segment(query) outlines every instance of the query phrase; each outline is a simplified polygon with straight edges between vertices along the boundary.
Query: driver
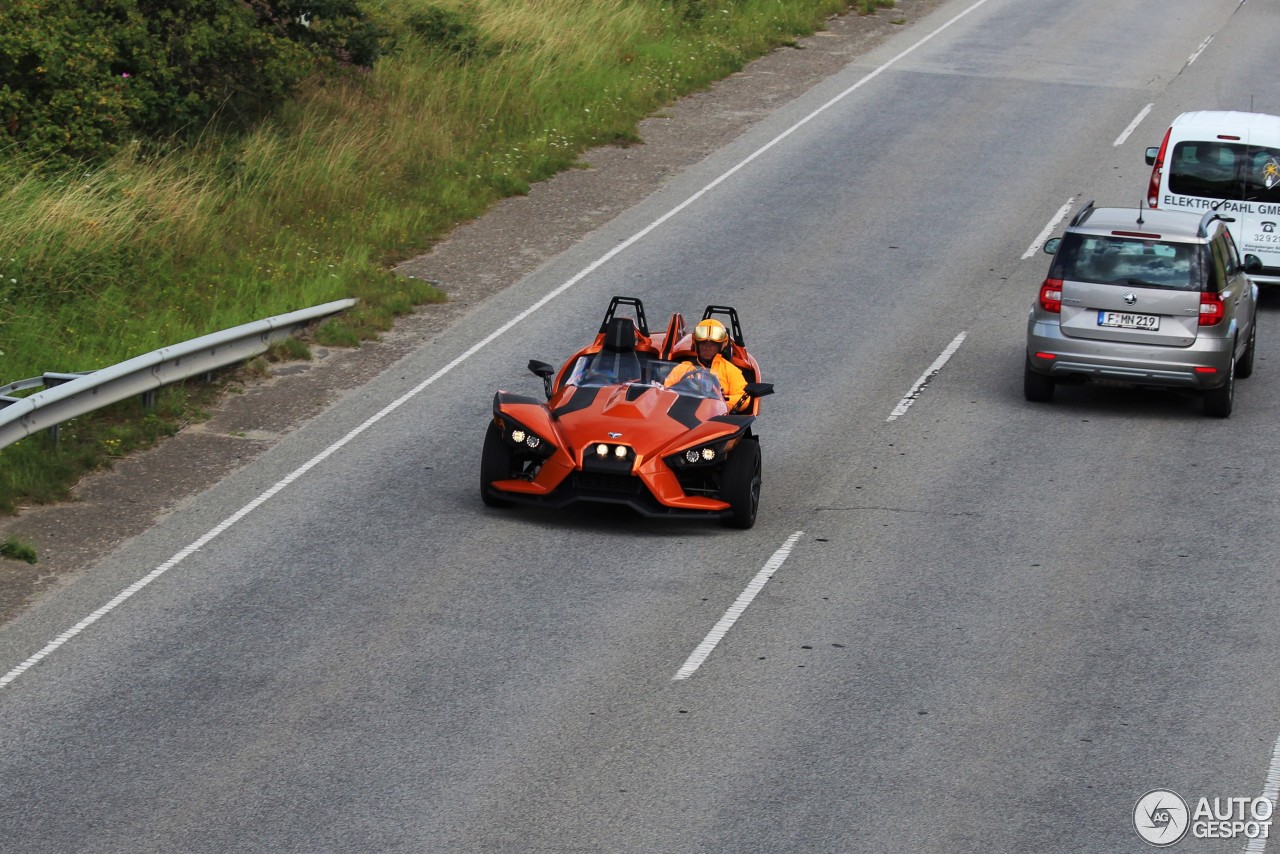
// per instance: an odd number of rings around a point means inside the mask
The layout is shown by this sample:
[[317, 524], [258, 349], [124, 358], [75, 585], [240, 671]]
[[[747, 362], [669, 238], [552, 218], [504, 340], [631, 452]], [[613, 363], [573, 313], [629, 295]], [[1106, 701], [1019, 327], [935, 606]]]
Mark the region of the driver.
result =
[[713, 318], [700, 321], [694, 328], [693, 337], [696, 354], [696, 362], [683, 362], [672, 369], [665, 382], [670, 387], [697, 365], [710, 370], [717, 379], [731, 411], [735, 410], [745, 395], [746, 379], [741, 370], [722, 354], [728, 339], [728, 333], [722, 321]]

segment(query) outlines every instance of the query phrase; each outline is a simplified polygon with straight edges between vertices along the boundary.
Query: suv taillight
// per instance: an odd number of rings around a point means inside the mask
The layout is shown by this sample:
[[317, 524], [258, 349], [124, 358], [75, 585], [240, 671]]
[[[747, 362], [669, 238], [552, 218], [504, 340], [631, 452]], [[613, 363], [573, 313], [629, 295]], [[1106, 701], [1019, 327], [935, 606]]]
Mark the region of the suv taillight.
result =
[[1225, 309], [1221, 297], [1218, 293], [1202, 292], [1200, 296], [1200, 303], [1199, 326], [1212, 326], [1221, 322], [1225, 315]]
[[1062, 288], [1063, 280], [1047, 278], [1041, 286], [1039, 297], [1039, 303], [1042, 309], [1051, 313], [1060, 313], [1061, 309]]
[[1152, 170], [1147, 196], [1147, 203], [1150, 208], [1155, 209], [1158, 203], [1163, 166], [1172, 128], [1166, 131]]

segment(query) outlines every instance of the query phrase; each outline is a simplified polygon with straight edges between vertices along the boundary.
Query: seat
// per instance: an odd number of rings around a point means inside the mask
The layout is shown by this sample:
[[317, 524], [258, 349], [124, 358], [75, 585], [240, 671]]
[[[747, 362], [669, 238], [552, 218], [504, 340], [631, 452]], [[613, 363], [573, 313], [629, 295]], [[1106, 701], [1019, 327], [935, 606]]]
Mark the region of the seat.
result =
[[606, 327], [602, 349], [595, 356], [592, 367], [594, 371], [608, 373], [620, 383], [640, 380], [642, 376], [641, 361], [635, 350], [636, 342], [636, 333], [634, 321], [629, 317], [612, 318]]

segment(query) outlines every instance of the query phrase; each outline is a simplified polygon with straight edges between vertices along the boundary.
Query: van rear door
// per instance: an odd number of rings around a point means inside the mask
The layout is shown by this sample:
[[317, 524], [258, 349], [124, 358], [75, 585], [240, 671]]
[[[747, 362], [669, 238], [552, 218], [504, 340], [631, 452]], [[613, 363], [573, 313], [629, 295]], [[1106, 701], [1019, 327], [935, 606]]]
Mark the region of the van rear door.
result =
[[1262, 135], [1255, 131], [1250, 136], [1249, 143], [1241, 159], [1241, 177], [1244, 188], [1244, 201], [1239, 212], [1240, 222], [1235, 235], [1240, 253], [1259, 256], [1269, 276], [1280, 276], [1280, 141], [1273, 138], [1257, 139]]

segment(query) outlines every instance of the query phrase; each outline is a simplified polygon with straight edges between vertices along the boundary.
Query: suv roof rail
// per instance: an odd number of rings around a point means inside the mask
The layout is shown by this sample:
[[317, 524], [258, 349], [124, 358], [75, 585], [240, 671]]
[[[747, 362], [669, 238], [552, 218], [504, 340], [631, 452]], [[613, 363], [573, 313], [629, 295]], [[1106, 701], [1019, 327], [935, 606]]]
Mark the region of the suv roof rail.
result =
[[1084, 222], [1088, 215], [1092, 213], [1094, 209], [1094, 200], [1091, 199], [1075, 214], [1070, 223], [1069, 227], [1075, 227]]
[[1198, 236], [1202, 238], [1208, 237], [1208, 230], [1210, 223], [1215, 220], [1219, 220], [1223, 222], [1235, 222], [1234, 218], [1225, 216], [1215, 211], [1208, 211], [1201, 219], [1198, 229]]

